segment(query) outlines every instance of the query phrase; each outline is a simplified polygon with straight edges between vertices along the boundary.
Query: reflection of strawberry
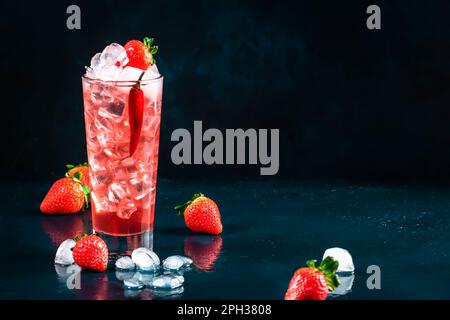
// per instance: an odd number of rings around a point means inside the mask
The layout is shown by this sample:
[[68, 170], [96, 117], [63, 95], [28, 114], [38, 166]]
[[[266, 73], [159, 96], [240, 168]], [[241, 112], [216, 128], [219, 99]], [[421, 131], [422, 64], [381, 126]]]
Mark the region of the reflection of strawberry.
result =
[[215, 202], [211, 199], [206, 197], [201, 193], [197, 193], [186, 203], [175, 207], [179, 214], [183, 216], [187, 227], [191, 230], [195, 232], [214, 234], [216, 235], [221, 233], [223, 228], [222, 225], [219, 209]]
[[80, 172], [81, 173], [80, 180], [82, 184], [82, 185], [90, 187], [89, 173], [88, 164], [87, 162], [75, 166], [70, 164], [67, 164], [66, 166], [68, 170], [66, 173], [66, 177], [74, 177], [74, 176], [76, 172]]
[[82, 186], [80, 181], [81, 173], [77, 172], [72, 178], [67, 177], [57, 180], [51, 187], [41, 204], [40, 209], [42, 213], [50, 214], [54, 214], [77, 213], [82, 209], [84, 205], [88, 206], [90, 189], [86, 186]]
[[84, 223], [81, 215], [69, 215], [71, 216], [49, 217], [42, 217], [41, 223], [42, 227], [46, 233], [50, 238], [53, 245], [57, 247], [66, 239], [74, 238], [75, 236], [84, 232]]
[[87, 300], [111, 300], [115, 299], [114, 295], [113, 295], [116, 290], [111, 290], [111, 285], [114, 283], [109, 280], [107, 273], [92, 274], [82, 274], [80, 279], [81, 281], [80, 290], [72, 290], [77, 294], [78, 299]]
[[193, 264], [198, 268], [202, 270], [207, 271], [211, 270], [220, 253], [222, 246], [222, 238], [219, 236], [189, 236], [185, 238], [184, 247], [184, 251], [185, 255], [190, 257], [193, 261]]
[[85, 236], [78, 239], [73, 250], [73, 256], [75, 263], [84, 269], [103, 272], [107, 269], [108, 259], [108, 249], [106, 244], [101, 238], [94, 234]]
[[301, 268], [296, 271], [289, 284], [287, 292], [285, 294], [285, 300], [325, 300], [328, 294], [328, 292], [336, 288], [340, 284], [335, 273], [338, 267], [339, 263], [331, 257], [326, 257], [317, 269], [315, 266], [315, 260], [311, 260], [307, 262], [307, 267]]

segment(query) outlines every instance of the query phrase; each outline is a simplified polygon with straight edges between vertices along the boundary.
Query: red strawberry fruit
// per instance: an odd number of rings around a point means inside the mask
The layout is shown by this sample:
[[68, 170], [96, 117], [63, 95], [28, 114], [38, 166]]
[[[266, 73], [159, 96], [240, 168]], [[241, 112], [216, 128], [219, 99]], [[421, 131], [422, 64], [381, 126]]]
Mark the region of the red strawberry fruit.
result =
[[89, 186], [83, 186], [80, 181], [81, 173], [74, 173], [74, 177], [69, 178], [69, 177], [62, 178], [56, 181], [51, 187], [41, 204], [40, 207], [41, 212], [47, 214], [57, 214], [76, 213], [83, 209], [84, 206], [88, 206], [90, 191]]
[[75, 166], [70, 164], [65, 165], [68, 170], [66, 173], [66, 177], [73, 177], [76, 172], [80, 172], [81, 176], [80, 180], [82, 185], [90, 187], [89, 171], [88, 164], [87, 162]]
[[206, 197], [201, 193], [197, 193], [186, 203], [175, 207], [179, 214], [180, 215], [184, 216], [185, 224], [191, 231], [197, 232], [218, 235], [223, 231], [219, 209], [215, 202], [211, 199]]
[[340, 284], [335, 273], [338, 267], [339, 263], [331, 257], [326, 257], [317, 269], [315, 266], [315, 260], [311, 260], [307, 261], [307, 267], [301, 268], [296, 271], [290, 282], [286, 293], [285, 294], [285, 300], [325, 300], [328, 294], [328, 292], [333, 290]]
[[150, 65], [155, 64], [155, 59], [152, 57], [157, 53], [158, 47], [153, 45], [154, 39], [145, 37], [143, 42], [136, 40], [132, 40], [126, 43], [124, 47], [127, 53], [127, 58], [128, 56], [129, 61], [126, 66], [137, 68], [145, 71]]
[[74, 260], [76, 264], [85, 269], [102, 272], [107, 269], [108, 259], [108, 248], [105, 242], [101, 238], [94, 234], [74, 239], [77, 241], [72, 251]]

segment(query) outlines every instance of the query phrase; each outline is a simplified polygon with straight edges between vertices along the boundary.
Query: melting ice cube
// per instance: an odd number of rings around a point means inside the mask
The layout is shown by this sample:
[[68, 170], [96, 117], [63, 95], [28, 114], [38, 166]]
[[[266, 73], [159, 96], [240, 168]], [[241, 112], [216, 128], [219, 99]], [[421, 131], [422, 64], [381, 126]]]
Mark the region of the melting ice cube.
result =
[[156, 253], [149, 249], [144, 247], [143, 247], [135, 249], [132, 253], [132, 261], [136, 264], [137, 268], [143, 271], [154, 271], [160, 264], [160, 260]]
[[155, 276], [153, 273], [143, 272], [136, 272], [134, 276], [133, 275], [133, 279], [139, 281], [145, 285], [150, 285], [150, 284], [152, 280]]
[[354, 266], [353, 262], [352, 257], [348, 251], [346, 249], [335, 247], [336, 248], [331, 248], [327, 249], [324, 253], [323, 258], [324, 259], [328, 256], [332, 257], [333, 258], [339, 262], [339, 264], [337, 272], [354, 272]]
[[353, 273], [348, 275], [339, 275], [337, 276], [339, 281], [339, 286], [333, 290], [330, 294], [332, 296], [337, 296], [344, 295], [350, 292], [352, 288], [355, 275], [354, 277]]
[[184, 277], [180, 275], [164, 274], [166, 275], [161, 275], [153, 278], [149, 285], [153, 288], [161, 290], [169, 290], [177, 288], [181, 286], [184, 282]]
[[72, 254], [72, 250], [75, 245], [76, 242], [72, 239], [67, 239], [61, 243], [57, 250], [54, 261], [56, 264], [65, 265], [69, 265], [74, 263], [73, 255]]
[[120, 269], [117, 269], [115, 273], [116, 278], [121, 281], [128, 280], [133, 278], [136, 272], [127, 270], [124, 271]]
[[192, 260], [190, 258], [183, 256], [178, 255], [174, 255], [167, 258], [163, 261], [163, 265], [164, 269], [169, 270], [178, 270], [184, 267], [186, 267], [192, 264]]
[[144, 284], [139, 281], [132, 278], [133, 279], [125, 280], [123, 281], [124, 285], [125, 288], [133, 290], [138, 290], [143, 288], [144, 286]]
[[182, 286], [179, 287], [171, 290], [163, 290], [153, 289], [153, 295], [159, 298], [169, 297], [173, 298], [173, 297], [181, 295], [184, 291], [184, 287]]
[[135, 264], [129, 256], [122, 256], [124, 257], [120, 257], [115, 263], [116, 268], [122, 270], [134, 270], [135, 268]]

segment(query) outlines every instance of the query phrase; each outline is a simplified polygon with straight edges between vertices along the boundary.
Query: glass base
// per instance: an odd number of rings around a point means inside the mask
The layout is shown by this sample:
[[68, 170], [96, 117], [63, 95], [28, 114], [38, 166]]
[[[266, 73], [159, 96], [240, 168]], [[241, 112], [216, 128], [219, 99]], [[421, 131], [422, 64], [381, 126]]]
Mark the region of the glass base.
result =
[[113, 236], [100, 232], [96, 232], [106, 243], [108, 247], [109, 251], [109, 257], [111, 260], [115, 260], [121, 256], [127, 255], [131, 255], [132, 251], [137, 248], [141, 247], [145, 247], [153, 250], [153, 231], [148, 231], [137, 235], [125, 236]]

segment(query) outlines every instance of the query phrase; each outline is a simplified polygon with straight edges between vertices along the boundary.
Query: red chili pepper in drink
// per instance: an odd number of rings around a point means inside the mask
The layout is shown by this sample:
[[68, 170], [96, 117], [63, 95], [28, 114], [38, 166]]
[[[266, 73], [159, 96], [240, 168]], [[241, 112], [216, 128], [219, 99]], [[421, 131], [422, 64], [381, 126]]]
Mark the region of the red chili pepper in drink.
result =
[[129, 151], [130, 157], [133, 155], [137, 148], [139, 141], [142, 125], [143, 120], [144, 104], [144, 95], [142, 90], [138, 82], [135, 86], [130, 89], [128, 104], [129, 110], [130, 139], [130, 146]]
[[140, 84], [145, 72], [150, 65], [155, 64], [155, 60], [153, 56], [158, 52], [158, 46], [153, 46], [154, 39], [146, 37], [143, 42], [136, 40], [132, 40], [125, 44], [125, 48], [129, 59], [127, 66], [135, 67], [143, 70], [139, 78], [134, 86], [130, 90], [128, 101], [130, 133], [130, 142], [129, 155], [132, 156], [136, 150], [139, 142], [143, 119], [144, 107], [144, 94], [140, 87]]

